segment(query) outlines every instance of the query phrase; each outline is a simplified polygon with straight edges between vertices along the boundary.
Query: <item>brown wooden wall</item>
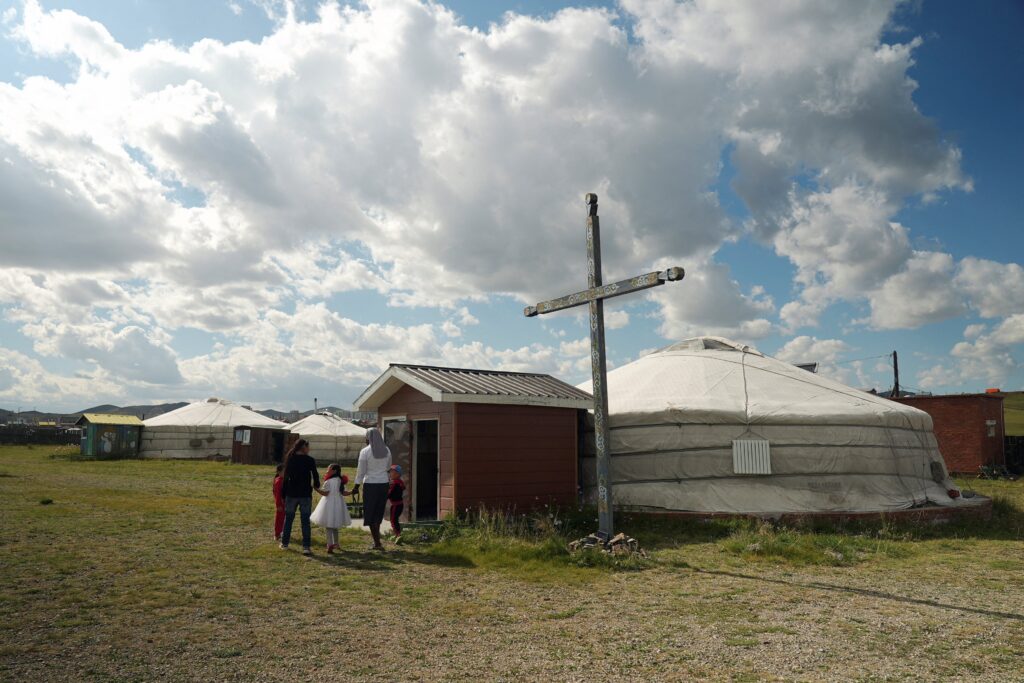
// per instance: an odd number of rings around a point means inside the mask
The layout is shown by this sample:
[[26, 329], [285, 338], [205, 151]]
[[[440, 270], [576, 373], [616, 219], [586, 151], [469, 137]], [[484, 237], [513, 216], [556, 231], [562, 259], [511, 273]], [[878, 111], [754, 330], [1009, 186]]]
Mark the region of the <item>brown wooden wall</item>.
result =
[[577, 413], [575, 409], [531, 406], [460, 403], [456, 408], [456, 503], [460, 509], [483, 506], [524, 510], [548, 503], [575, 504], [577, 497]]
[[[454, 512], [456, 508], [455, 495], [454, 435], [455, 427], [454, 403], [435, 403], [426, 395], [408, 386], [404, 386], [377, 409], [381, 426], [385, 418], [404, 416], [411, 422], [416, 420], [429, 419], [439, 419], [439, 470], [440, 498], [438, 502], [438, 516], [443, 517]], [[406, 508], [405, 518], [410, 517], [410, 507], [413, 479], [412, 462], [398, 462], [403, 467], [403, 478], [407, 486], [405, 504]]]
[[235, 434], [239, 428], [235, 428], [232, 432], [231, 462], [238, 464], [275, 464], [273, 434], [281, 430], [241, 427], [241, 429], [251, 429], [250, 444], [244, 445], [240, 442], [235, 440]]

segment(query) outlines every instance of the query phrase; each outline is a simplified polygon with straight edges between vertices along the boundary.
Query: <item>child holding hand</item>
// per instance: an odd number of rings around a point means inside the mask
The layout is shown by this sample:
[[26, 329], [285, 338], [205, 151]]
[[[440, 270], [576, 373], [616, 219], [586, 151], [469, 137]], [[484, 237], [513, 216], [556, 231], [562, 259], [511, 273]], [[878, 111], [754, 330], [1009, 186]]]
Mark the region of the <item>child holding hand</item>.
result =
[[327, 539], [327, 554], [333, 554], [334, 550], [339, 547], [339, 528], [350, 526], [351, 520], [344, 497], [352, 493], [343, 488], [348, 482], [348, 477], [341, 474], [339, 464], [331, 464], [328, 468], [322, 487], [324, 494], [311, 516], [310, 521], [326, 529]]
[[276, 509], [274, 525], [274, 535], [275, 541], [280, 541], [282, 536], [285, 519], [285, 502], [283, 494], [283, 464], [277, 464], [276, 473], [272, 487]]
[[401, 531], [400, 517], [404, 510], [404, 499], [405, 485], [401, 477], [401, 465], [392, 465], [389, 469], [389, 477], [390, 479], [387, 497], [390, 503], [390, 520], [392, 531], [395, 537], [396, 542], [400, 540]]

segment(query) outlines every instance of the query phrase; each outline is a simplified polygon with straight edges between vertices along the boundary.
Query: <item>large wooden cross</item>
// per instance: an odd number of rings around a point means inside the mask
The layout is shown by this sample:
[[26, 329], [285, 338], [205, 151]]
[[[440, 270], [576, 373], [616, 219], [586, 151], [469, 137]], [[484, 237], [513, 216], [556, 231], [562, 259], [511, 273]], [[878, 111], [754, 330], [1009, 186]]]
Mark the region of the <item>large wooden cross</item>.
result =
[[672, 267], [662, 271], [655, 271], [607, 285], [602, 285], [602, 277], [598, 199], [597, 194], [587, 193], [586, 198], [588, 213], [586, 230], [588, 265], [588, 289], [526, 307], [523, 314], [532, 317], [589, 303], [592, 376], [594, 409], [598, 506], [599, 518], [599, 534], [607, 540], [613, 535], [613, 519], [607, 415], [608, 411], [606, 353], [604, 326], [604, 300], [661, 285], [668, 281], [681, 280], [684, 276], [684, 268]]

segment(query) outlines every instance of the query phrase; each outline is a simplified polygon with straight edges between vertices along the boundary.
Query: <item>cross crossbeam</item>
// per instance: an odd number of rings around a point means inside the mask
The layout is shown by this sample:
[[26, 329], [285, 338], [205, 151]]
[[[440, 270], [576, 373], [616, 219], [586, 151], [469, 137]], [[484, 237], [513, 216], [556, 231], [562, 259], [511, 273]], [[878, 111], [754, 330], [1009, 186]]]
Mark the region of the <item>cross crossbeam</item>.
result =
[[612, 497], [610, 475], [610, 459], [607, 417], [608, 411], [606, 353], [603, 307], [606, 299], [651, 288], [668, 282], [682, 280], [685, 273], [681, 267], [672, 267], [662, 271], [655, 271], [607, 285], [602, 285], [602, 278], [599, 219], [597, 212], [598, 200], [596, 193], [588, 193], [585, 198], [588, 206], [588, 214], [586, 230], [588, 263], [588, 289], [526, 307], [523, 315], [530, 317], [588, 304], [590, 313], [592, 376], [592, 392], [594, 404], [595, 438], [599, 524], [599, 534], [608, 540], [613, 533]]
[[530, 317], [582, 305], [596, 299], [607, 299], [651, 288], [663, 284], [667, 281], [675, 281], [682, 280], [684, 276], [684, 269], [679, 267], [674, 267], [661, 271], [654, 271], [632, 278], [619, 281], [611, 284], [580, 291], [570, 295], [542, 302], [524, 309], [525, 316]]

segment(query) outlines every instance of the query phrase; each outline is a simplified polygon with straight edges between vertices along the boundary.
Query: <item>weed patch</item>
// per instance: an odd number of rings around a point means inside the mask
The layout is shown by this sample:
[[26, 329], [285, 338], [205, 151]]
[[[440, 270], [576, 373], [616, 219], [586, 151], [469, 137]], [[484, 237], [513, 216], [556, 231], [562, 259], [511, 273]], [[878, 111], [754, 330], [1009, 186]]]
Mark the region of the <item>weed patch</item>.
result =
[[582, 528], [591, 513], [578, 510], [574, 516], [558, 508], [545, 508], [529, 514], [517, 515], [508, 511], [481, 509], [468, 512], [460, 518], [447, 521], [427, 533], [431, 544], [428, 551], [431, 555], [447, 558], [458, 558], [472, 566], [501, 570], [527, 580], [541, 581], [583, 580], [597, 578], [588, 574], [597, 570], [634, 571], [650, 567], [654, 564], [642, 558], [614, 555], [594, 550], [568, 551], [569, 539]]
[[766, 522], [735, 530], [723, 544], [726, 550], [736, 555], [764, 560], [775, 560], [798, 566], [806, 565], [850, 566], [877, 557], [905, 557], [911, 552], [905, 545], [891, 539], [894, 530], [883, 525], [873, 534], [868, 533], [848, 534], [829, 532], [809, 531], [786, 527], [776, 527]]

